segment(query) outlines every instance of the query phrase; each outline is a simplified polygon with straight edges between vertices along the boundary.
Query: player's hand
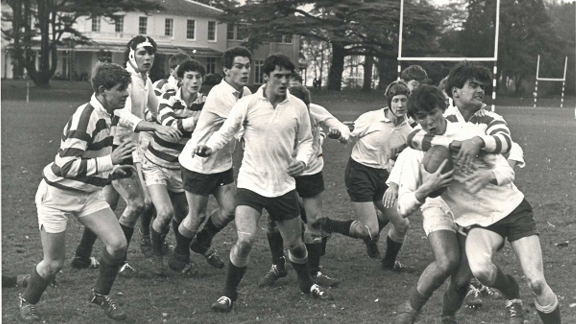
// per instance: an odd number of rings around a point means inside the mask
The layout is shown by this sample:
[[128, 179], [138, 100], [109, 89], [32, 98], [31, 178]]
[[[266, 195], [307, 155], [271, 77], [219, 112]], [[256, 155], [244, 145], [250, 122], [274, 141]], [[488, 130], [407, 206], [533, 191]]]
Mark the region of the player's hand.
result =
[[340, 139], [341, 135], [341, 132], [337, 129], [330, 129], [328, 133], [328, 137], [332, 139]]
[[426, 197], [427, 196], [434, 191], [438, 189], [448, 187], [452, 180], [454, 169], [445, 173], [441, 173], [448, 160], [444, 160], [435, 172], [431, 173], [427, 172], [422, 164], [420, 165], [420, 169], [422, 177], [422, 184], [419, 189], [426, 193]]
[[460, 149], [463, 141], [455, 140], [449, 145], [449, 149], [454, 152], [459, 152]]
[[305, 163], [302, 161], [297, 160], [293, 160], [288, 167], [287, 171], [290, 176], [295, 177], [299, 176], [300, 175], [303, 173], [306, 167]]
[[461, 181], [469, 192], [473, 194], [477, 193], [481, 189], [487, 185], [492, 182], [497, 182], [494, 173], [489, 170], [485, 169], [479, 169], [476, 165], [472, 164], [468, 170], [468, 171], [464, 173], [464, 177]]
[[207, 146], [203, 145], [199, 145], [193, 150], [193, 154], [195, 154], [201, 157], [207, 157], [211, 155], [212, 155], [213, 152], [212, 149]]
[[122, 142], [111, 154], [112, 164], [115, 165], [121, 164], [124, 160], [128, 159], [131, 157], [132, 153], [136, 148], [135, 144], [131, 142]]
[[158, 125], [156, 132], [161, 135], [167, 136], [171, 138], [176, 141], [180, 139], [182, 135], [181, 131], [173, 127], [168, 126]]
[[114, 170], [111, 175], [111, 180], [115, 180], [119, 179], [128, 178], [132, 176], [132, 175], [136, 173], [136, 169], [133, 166], [129, 165], [121, 165], [114, 169]]
[[456, 158], [456, 160], [461, 167], [465, 170], [469, 170], [470, 166], [472, 163], [473, 159], [477, 157], [481, 149], [484, 145], [484, 141], [480, 137], [476, 136], [476, 137], [462, 141], [460, 149]]
[[391, 182], [388, 188], [385, 192], [383, 197], [382, 202], [385, 208], [392, 208], [395, 204], [397, 200], [398, 196], [398, 184]]

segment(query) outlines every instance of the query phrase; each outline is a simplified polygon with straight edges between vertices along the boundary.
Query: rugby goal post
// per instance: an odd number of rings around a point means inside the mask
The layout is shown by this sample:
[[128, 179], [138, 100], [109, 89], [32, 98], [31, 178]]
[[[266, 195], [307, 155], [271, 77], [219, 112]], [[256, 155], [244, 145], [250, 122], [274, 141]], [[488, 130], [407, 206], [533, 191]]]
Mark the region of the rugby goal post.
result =
[[538, 82], [540, 81], [553, 82], [562, 82], [562, 88], [561, 97], [560, 108], [563, 108], [565, 88], [566, 75], [567, 69], [568, 58], [566, 55], [565, 60], [565, 61], [563, 77], [561, 78], [548, 78], [540, 77], [539, 73], [540, 69], [540, 55], [538, 55], [537, 63], [536, 76], [535, 85], [534, 100], [533, 107], [536, 108], [537, 106], [538, 86]]
[[491, 110], [495, 111], [496, 90], [497, 74], [498, 45], [500, 18], [500, 0], [497, 0], [496, 8], [496, 12], [494, 44], [494, 53], [493, 57], [406, 57], [402, 55], [403, 34], [404, 12], [404, 0], [401, 0], [400, 13], [399, 35], [398, 58], [398, 79], [400, 79], [401, 69], [401, 61], [425, 61], [429, 62], [440, 61], [453, 61], [458, 62], [462, 60], [484, 62], [493, 62], [493, 86]]

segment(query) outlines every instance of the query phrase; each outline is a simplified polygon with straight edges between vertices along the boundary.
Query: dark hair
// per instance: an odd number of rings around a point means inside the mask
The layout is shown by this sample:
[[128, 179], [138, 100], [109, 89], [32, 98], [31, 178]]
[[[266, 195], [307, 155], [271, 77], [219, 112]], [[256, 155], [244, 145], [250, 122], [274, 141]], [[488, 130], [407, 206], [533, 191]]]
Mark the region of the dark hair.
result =
[[492, 74], [489, 69], [483, 66], [464, 61], [460, 63], [451, 69], [449, 73], [446, 88], [446, 92], [448, 96], [452, 98], [452, 88], [455, 87], [461, 89], [467, 81], [474, 78], [485, 85], [489, 85], [492, 78]]
[[170, 69], [174, 69], [185, 60], [192, 59], [191, 56], [185, 53], [177, 53], [179, 54], [172, 55], [169, 60], [169, 67]]
[[412, 81], [410, 80], [415, 80], [421, 83], [427, 79], [428, 77], [426, 71], [419, 65], [411, 65], [404, 69], [401, 73], [401, 79], [407, 82]]
[[299, 82], [302, 83], [303, 81], [303, 79], [301, 75], [300, 74], [296, 72], [297, 73], [293, 73], [290, 77], [290, 78], [294, 79]]
[[295, 72], [295, 66], [292, 62], [289, 57], [283, 54], [279, 53], [271, 53], [265, 58], [263, 65], [262, 70], [264, 74], [269, 76], [271, 72], [275, 70], [277, 66], [282, 67], [289, 70], [293, 73]]
[[149, 50], [150, 55], [151, 54], [155, 54], [157, 49], [157, 44], [151, 37], [142, 35], [138, 35], [134, 37], [127, 43], [127, 46], [124, 55], [124, 60], [126, 63], [129, 59], [129, 54], [131, 49], [135, 50], [138, 44], [148, 41], [152, 44], [153, 48], [153, 50]]
[[305, 103], [307, 107], [310, 105], [311, 101], [310, 93], [306, 87], [302, 85], [297, 85], [299, 86], [293, 86], [288, 89], [290, 94], [296, 97], [301, 100]]
[[193, 71], [198, 72], [204, 77], [206, 73], [206, 69], [205, 68], [201, 63], [196, 60], [192, 59], [188, 59], [180, 63], [178, 69], [176, 73], [178, 78], [183, 78], [185, 72], [188, 72]]
[[434, 109], [434, 108], [439, 107], [443, 112], [447, 109], [445, 98], [441, 90], [434, 86], [430, 85], [422, 85], [413, 91], [412, 95], [408, 98], [408, 102], [407, 104], [408, 110], [407, 114], [415, 120], [418, 112], [424, 111], [428, 113]]
[[407, 84], [402, 80], [398, 80], [390, 83], [387, 87], [385, 91], [384, 95], [387, 99], [388, 105], [388, 107], [391, 107], [391, 102], [394, 96], [401, 95], [405, 95], [408, 97], [410, 96], [411, 92]]
[[106, 89], [110, 89], [119, 84], [127, 85], [131, 83], [131, 78], [130, 73], [126, 71], [123, 67], [117, 64], [113, 63], [106, 63], [98, 62], [94, 67], [92, 71], [91, 83], [93, 89], [96, 94], [99, 94], [99, 87], [102, 86]]
[[251, 63], [252, 59], [252, 53], [247, 48], [242, 46], [237, 46], [239, 47], [234, 47], [229, 49], [225, 51], [222, 58], [223, 66], [231, 70], [235, 57], [247, 57]]

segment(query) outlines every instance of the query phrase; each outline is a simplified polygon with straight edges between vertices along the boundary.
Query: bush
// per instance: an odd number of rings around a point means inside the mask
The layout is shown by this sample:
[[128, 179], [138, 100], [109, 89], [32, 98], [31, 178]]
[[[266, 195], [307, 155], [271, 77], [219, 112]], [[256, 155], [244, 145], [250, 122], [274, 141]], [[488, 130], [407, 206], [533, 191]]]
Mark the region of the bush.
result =
[[203, 84], [208, 85], [215, 85], [220, 83], [223, 77], [218, 73], [213, 73], [215, 74], [207, 74], [203, 83]]

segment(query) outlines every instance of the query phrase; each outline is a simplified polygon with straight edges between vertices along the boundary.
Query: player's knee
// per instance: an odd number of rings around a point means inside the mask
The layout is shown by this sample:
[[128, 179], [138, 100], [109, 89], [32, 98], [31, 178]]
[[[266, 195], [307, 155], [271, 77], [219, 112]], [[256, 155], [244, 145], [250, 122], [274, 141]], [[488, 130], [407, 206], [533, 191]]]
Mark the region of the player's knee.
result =
[[253, 245], [253, 240], [249, 239], [239, 239], [236, 244], [236, 254], [240, 257], [247, 258], [250, 253], [251, 249]]
[[110, 241], [106, 243], [106, 249], [110, 255], [115, 256], [119, 256], [123, 255], [126, 251], [127, 247], [127, 242], [126, 238], [122, 235], [122, 236]]
[[459, 258], [447, 255], [442, 255], [444, 256], [439, 257], [437, 261], [436, 260], [439, 270], [446, 276], [448, 276], [454, 272], [457, 268], [459, 264]]
[[355, 219], [350, 226], [349, 232], [351, 237], [363, 239], [368, 239], [370, 238], [370, 234], [368, 230], [368, 227], [356, 220]]
[[306, 248], [304, 244], [300, 239], [299, 241], [289, 244], [288, 247], [289, 250], [292, 255], [297, 258], [303, 258], [306, 256], [307, 252]]
[[394, 225], [394, 228], [398, 235], [405, 237], [410, 227], [410, 223], [409, 219], [405, 218], [402, 219], [404, 220], [400, 222], [396, 225]]
[[279, 232], [279, 228], [277, 226], [276, 222], [270, 219], [269, 219], [267, 223], [267, 229], [268, 233], [275, 233]]
[[494, 282], [496, 275], [496, 269], [491, 262], [486, 262], [482, 263], [475, 263], [474, 265], [470, 262], [470, 268], [473, 275], [484, 285], [491, 286]]
[[173, 217], [174, 215], [174, 210], [172, 206], [171, 205], [167, 205], [165, 206], [160, 207], [162, 208], [157, 208], [157, 212], [156, 221], [161, 222], [159, 223], [163, 226], [167, 226], [167, 225]]
[[145, 210], [145, 205], [144, 200], [142, 197], [138, 197], [134, 199], [129, 199], [126, 201], [127, 207], [131, 209], [132, 210], [134, 214], [139, 215]]
[[547, 284], [544, 278], [542, 277], [539, 277], [535, 278], [528, 278], [528, 285], [533, 295], [538, 296], [542, 295], [543, 292]]

